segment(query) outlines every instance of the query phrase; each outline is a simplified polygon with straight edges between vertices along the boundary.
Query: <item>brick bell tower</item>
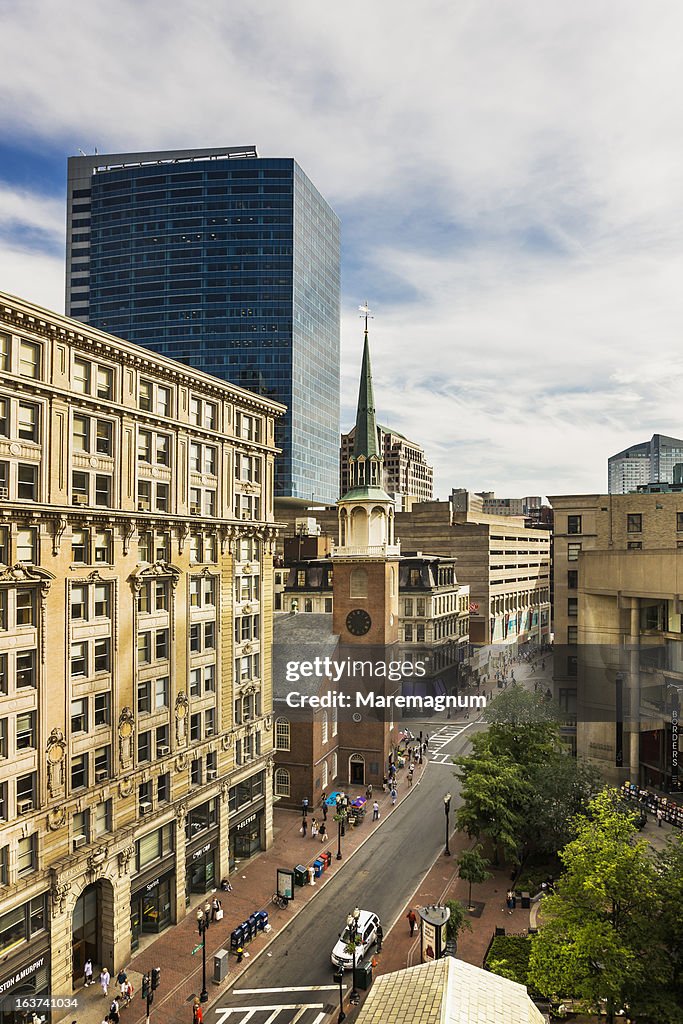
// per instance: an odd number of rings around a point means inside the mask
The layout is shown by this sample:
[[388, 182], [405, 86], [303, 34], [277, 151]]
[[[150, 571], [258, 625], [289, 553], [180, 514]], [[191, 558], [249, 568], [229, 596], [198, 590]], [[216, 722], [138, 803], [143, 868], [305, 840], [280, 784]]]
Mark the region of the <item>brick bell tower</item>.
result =
[[[340, 648], [345, 657], [389, 660], [396, 657], [391, 648], [398, 643], [398, 604], [400, 544], [394, 541], [394, 504], [383, 488], [383, 457], [378, 439], [368, 336], [368, 311], [366, 303], [364, 342], [353, 450], [349, 465], [350, 489], [338, 501], [339, 542], [333, 550], [333, 632], [340, 637]], [[340, 722], [340, 761], [348, 770], [348, 781], [356, 785], [381, 783], [395, 748], [394, 713], [363, 715], [361, 720]], [[396, 684], [386, 686], [380, 678], [372, 687], [378, 693], [396, 690]], [[349, 685], [368, 689], [366, 681], [348, 678]]]

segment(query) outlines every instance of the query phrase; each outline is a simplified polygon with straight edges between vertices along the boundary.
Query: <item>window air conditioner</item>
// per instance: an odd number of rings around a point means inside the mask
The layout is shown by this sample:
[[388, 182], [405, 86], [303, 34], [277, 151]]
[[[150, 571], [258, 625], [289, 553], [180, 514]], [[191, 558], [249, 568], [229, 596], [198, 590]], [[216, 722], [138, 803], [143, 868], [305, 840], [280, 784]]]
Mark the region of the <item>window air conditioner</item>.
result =
[[104, 781], [109, 777], [109, 773], [108, 769], [100, 769], [95, 772], [95, 779], [98, 784]]
[[18, 801], [17, 808], [19, 814], [24, 815], [31, 812], [34, 806], [33, 798], [29, 798], [27, 799], [23, 799]]
[[74, 837], [73, 842], [73, 846], [74, 850], [75, 850], [85, 845], [87, 840], [85, 835], [79, 835]]
[[141, 815], [147, 814], [152, 808], [151, 802], [140, 802], [140, 811]]
[[208, 727], [205, 731], [205, 736], [208, 737], [212, 736], [214, 732], [214, 730], [212, 727]]
[[138, 511], [143, 512], [147, 512], [151, 511], [151, 504], [147, 502], [138, 501]]
[[9, 497], [9, 488], [7, 487], [0, 487], [0, 499], [8, 499]]
[[243, 520], [247, 520], [251, 518], [251, 513], [246, 511], [243, 511], [241, 517]]
[[190, 514], [193, 515], [199, 515], [201, 514], [201, 510], [200, 506], [196, 504], [192, 504], [190, 507]]
[[170, 751], [170, 747], [167, 745], [160, 745], [157, 749], [158, 756], [164, 756], [168, 755]]
[[216, 779], [217, 774], [217, 769], [213, 768], [207, 768], [207, 780], [211, 781]]
[[79, 494], [73, 494], [73, 504], [82, 505], [87, 505], [88, 501], [87, 495]]

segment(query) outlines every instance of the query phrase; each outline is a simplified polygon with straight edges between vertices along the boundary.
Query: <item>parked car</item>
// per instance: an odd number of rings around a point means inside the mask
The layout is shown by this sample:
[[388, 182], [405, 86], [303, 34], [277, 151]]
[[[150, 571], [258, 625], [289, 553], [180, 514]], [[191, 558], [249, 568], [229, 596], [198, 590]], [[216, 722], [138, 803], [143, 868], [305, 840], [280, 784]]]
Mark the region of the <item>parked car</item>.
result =
[[[377, 935], [377, 929], [380, 923], [379, 917], [375, 913], [361, 910], [358, 921], [356, 944], [356, 963], [358, 963], [376, 941]], [[332, 964], [343, 969], [351, 969], [353, 965], [353, 953], [350, 947], [351, 940], [348, 926], [346, 926], [338, 941], [333, 948], [331, 956]]]

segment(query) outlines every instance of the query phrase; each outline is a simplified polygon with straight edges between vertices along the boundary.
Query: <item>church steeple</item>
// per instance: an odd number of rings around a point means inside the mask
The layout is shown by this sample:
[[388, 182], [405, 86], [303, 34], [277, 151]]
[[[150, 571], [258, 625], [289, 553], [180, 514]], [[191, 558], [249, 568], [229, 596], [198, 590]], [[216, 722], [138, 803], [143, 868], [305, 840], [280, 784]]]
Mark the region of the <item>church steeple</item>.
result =
[[335, 557], [391, 557], [400, 554], [400, 546], [394, 543], [394, 509], [392, 500], [383, 488], [383, 455], [377, 429], [367, 323], [369, 312], [367, 304], [360, 309], [365, 316], [365, 330], [353, 450], [349, 460], [349, 490], [339, 499], [339, 544], [335, 550]]

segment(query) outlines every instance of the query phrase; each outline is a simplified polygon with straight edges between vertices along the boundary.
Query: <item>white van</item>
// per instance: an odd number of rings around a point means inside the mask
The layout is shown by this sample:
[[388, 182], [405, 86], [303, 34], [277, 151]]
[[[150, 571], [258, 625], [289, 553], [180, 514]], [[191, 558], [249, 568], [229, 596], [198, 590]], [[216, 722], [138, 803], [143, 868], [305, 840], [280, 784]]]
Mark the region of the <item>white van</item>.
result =
[[[359, 915], [358, 922], [355, 959], [357, 965], [377, 939], [377, 929], [380, 923], [379, 917], [375, 913], [362, 910]], [[353, 965], [353, 954], [348, 948], [350, 941], [350, 935], [348, 925], [334, 946], [331, 956], [332, 964], [343, 969], [351, 969]]]

